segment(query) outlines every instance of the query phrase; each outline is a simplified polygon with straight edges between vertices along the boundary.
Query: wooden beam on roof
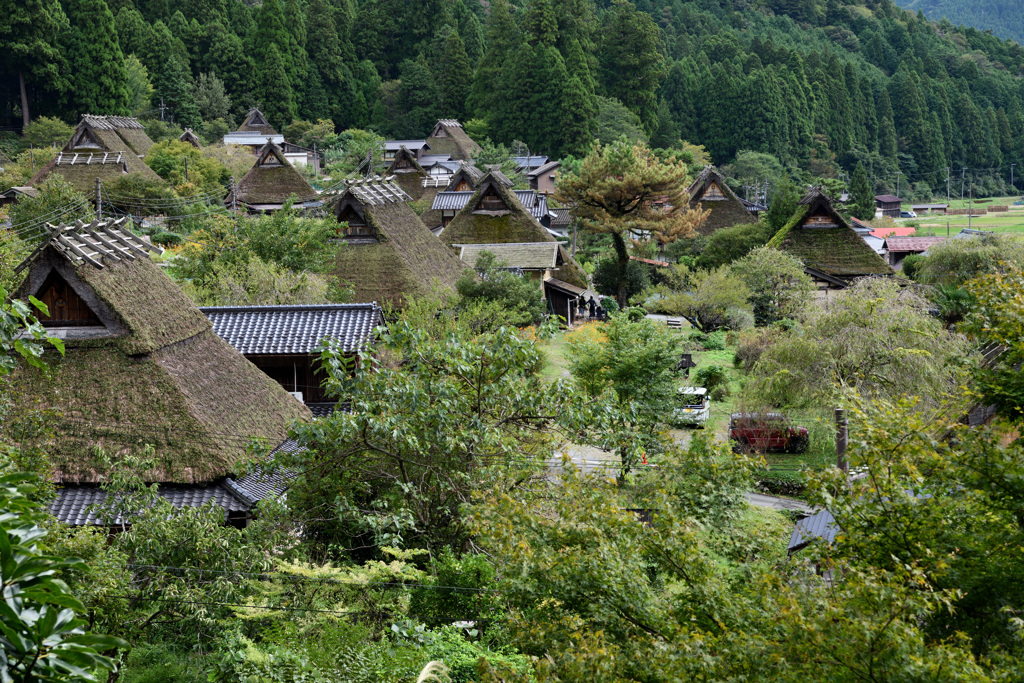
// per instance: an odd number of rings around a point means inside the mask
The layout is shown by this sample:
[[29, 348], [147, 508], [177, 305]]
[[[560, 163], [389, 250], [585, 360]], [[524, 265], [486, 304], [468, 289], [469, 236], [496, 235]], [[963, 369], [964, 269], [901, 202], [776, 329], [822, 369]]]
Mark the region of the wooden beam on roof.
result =
[[104, 267], [102, 263], [96, 260], [90, 255], [76, 245], [70, 240], [66, 238], [63, 234], [58, 234], [55, 241], [74, 253], [84, 260], [97, 267], [102, 269]]
[[[140, 248], [120, 234], [111, 229], [108, 225], [105, 224], [100, 227], [106, 235], [131, 250], [143, 256], [148, 256], [145, 250]], [[144, 240], [142, 243], [145, 244]]]

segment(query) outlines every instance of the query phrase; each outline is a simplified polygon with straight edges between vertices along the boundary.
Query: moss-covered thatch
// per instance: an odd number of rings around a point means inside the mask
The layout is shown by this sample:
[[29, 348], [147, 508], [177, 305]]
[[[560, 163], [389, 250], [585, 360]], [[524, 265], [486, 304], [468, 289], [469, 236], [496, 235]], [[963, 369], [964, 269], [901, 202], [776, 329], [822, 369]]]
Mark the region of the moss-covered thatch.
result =
[[9, 384], [20, 403], [52, 412], [53, 434], [43, 442], [55, 468], [57, 482], [97, 482], [105, 472], [93, 453], [98, 446], [112, 458], [129, 453], [141, 454], [146, 445], [154, 447], [155, 469], [141, 474], [148, 481], [183, 483], [206, 482], [229, 473], [244, 456], [249, 438], [260, 437], [275, 445], [284, 440], [290, 422], [308, 417], [307, 408], [208, 329], [196, 336], [142, 356], [128, 355], [113, 345], [69, 348], [65, 358], [48, 353], [49, 374], [24, 366], [11, 375]]
[[203, 144], [191, 128], [186, 128], [184, 132], [179, 136], [178, 140], [191, 145], [199, 149], [203, 149]]
[[[802, 260], [806, 267], [845, 280], [863, 276], [893, 274], [892, 268], [852, 229], [846, 220], [837, 212], [824, 194], [812, 192], [801, 203], [791, 220], [772, 237], [767, 246], [785, 251]], [[822, 224], [836, 227], [807, 227], [810, 221], [826, 219]]]
[[304, 406], [212, 332], [209, 321], [166, 275], [143, 251], [130, 250], [135, 258], [93, 255], [99, 265], [80, 260], [50, 243], [29, 260], [27, 276], [15, 296], [36, 295], [44, 299], [47, 283], [60, 276], [95, 316], [85, 324], [54, 320], [48, 324], [51, 333], [65, 338], [67, 356], [49, 355], [50, 372], [44, 373], [23, 365], [8, 377], [5, 384], [22, 409], [52, 411], [51, 433], [38, 439], [51, 456], [59, 482], [95, 482], [105, 473], [93, 451], [100, 446], [110, 457], [140, 452], [148, 445], [154, 448], [155, 467], [142, 475], [148, 481], [184, 483], [206, 482], [228, 473], [244, 455], [250, 437], [260, 437], [275, 445], [283, 440], [290, 422], [310, 415]]
[[259, 132], [268, 135], [277, 135], [277, 133], [269, 123], [265, 116], [258, 109], [254, 108], [249, 111], [244, 121], [237, 130], [241, 132]]
[[[441, 234], [441, 239], [446, 245], [542, 242], [551, 242], [556, 240], [523, 205], [512, 190], [496, 179], [492, 173], [488, 173], [480, 182], [475, 192], [466, 205], [453, 219]], [[497, 210], [488, 210], [482, 199], [496, 196], [503, 207]]]
[[33, 186], [40, 185], [51, 173], [58, 173], [78, 190], [93, 197], [97, 176], [103, 181], [110, 180], [128, 173], [137, 173], [148, 181], [164, 182], [141, 158], [154, 145], [137, 119], [128, 117], [112, 117], [84, 115], [60, 154], [42, 167], [28, 183]]
[[387, 169], [387, 175], [395, 175], [395, 182], [414, 200], [419, 200], [424, 194], [423, 180], [429, 175], [418, 162], [414, 155], [404, 144], [396, 154], [394, 159]]
[[427, 142], [433, 154], [448, 154], [454, 160], [470, 161], [481, 151], [481, 147], [467, 135], [457, 120], [441, 119], [435, 126]]
[[371, 203], [362, 199], [349, 188], [333, 205], [336, 215], [341, 215], [349, 206], [358, 212], [372, 229], [373, 237], [351, 240], [339, 249], [334, 273], [341, 279], [352, 284], [354, 288], [353, 302], [378, 302], [401, 306], [408, 296], [421, 296], [430, 292], [436, 281], [441, 287], [454, 289], [455, 283], [465, 270], [465, 265], [427, 229], [404, 200]]
[[318, 195], [314, 189], [291, 164], [277, 145], [268, 141], [260, 150], [255, 163], [238, 184], [236, 190], [237, 200], [248, 204], [282, 204], [293, 196], [302, 199], [310, 199]]
[[[690, 208], [698, 207], [710, 212], [697, 232], [702, 235], [708, 235], [720, 229], [736, 225], [757, 222], [755, 218], [727, 184], [723, 175], [714, 166], [707, 166], [697, 177], [687, 190], [690, 197]], [[709, 190], [714, 197], [708, 196]]]

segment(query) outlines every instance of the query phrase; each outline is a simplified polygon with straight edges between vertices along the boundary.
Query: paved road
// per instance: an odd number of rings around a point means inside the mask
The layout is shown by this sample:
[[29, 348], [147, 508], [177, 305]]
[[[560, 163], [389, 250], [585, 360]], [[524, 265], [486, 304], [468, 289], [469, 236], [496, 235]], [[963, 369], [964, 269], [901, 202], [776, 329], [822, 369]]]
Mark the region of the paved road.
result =
[[[563, 452], [567, 452], [575, 468], [586, 475], [602, 473], [610, 477], [615, 477], [619, 459], [610, 452], [594, 447], [575, 444], [568, 444], [547, 462], [550, 474], [556, 475], [562, 471]], [[787, 510], [807, 512], [813, 512], [811, 507], [799, 500], [777, 497], [754, 492], [745, 493], [748, 504], [779, 510]], [[681, 431], [677, 438], [684, 438], [689, 432]]]
[[807, 512], [813, 512], [812, 508], [801, 501], [792, 499], [777, 497], [748, 491], [745, 495], [748, 503], [760, 507], [765, 507], [780, 510], [789, 510]]

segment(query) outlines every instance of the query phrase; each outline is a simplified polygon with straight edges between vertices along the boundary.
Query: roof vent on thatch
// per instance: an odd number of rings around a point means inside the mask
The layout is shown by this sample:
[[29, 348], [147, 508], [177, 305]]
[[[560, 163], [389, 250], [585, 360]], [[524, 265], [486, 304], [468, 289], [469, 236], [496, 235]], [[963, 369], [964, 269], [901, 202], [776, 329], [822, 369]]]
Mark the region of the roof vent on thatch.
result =
[[372, 205], [382, 205], [397, 202], [402, 202], [412, 199], [394, 182], [394, 176], [381, 177], [376, 175], [369, 178], [350, 181], [348, 191], [362, 202]]
[[133, 260], [138, 257], [148, 258], [148, 252], [163, 253], [161, 249], [137, 236], [128, 229], [129, 219], [125, 217], [117, 220], [110, 219], [103, 221], [95, 220], [88, 224], [78, 221], [73, 225], [58, 225], [47, 224], [49, 239], [42, 243], [22, 262], [15, 268], [15, 272], [22, 272], [42, 251], [51, 246], [75, 266], [87, 263], [98, 269], [104, 268], [103, 258], [114, 261]]
[[277, 134], [266, 118], [259, 109], [253, 108], [249, 112], [238, 130], [242, 132], [261, 132], [267, 134]]

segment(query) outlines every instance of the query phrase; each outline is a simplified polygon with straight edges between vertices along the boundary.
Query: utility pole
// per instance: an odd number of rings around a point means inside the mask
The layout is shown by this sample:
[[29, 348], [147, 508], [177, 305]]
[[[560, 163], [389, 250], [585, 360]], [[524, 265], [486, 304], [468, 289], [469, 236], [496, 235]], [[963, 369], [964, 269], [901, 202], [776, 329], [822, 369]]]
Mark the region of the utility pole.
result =
[[969, 207], [968, 214], [969, 224], [968, 228], [970, 231], [972, 223], [973, 203], [973, 185], [969, 187]]
[[187, 156], [185, 157], [184, 158], [184, 171], [185, 181], [187, 182], [189, 181], [188, 166], [188, 160]]
[[318, 181], [319, 159], [317, 152], [316, 140], [313, 143], [313, 157], [314, 173], [315, 181]]
[[964, 196], [965, 171], [965, 167], [962, 167], [962, 176], [961, 197], [961, 201], [963, 200]]
[[848, 422], [845, 416], [845, 412], [843, 408], [835, 408], [836, 436], [837, 466], [844, 473], [848, 472], [849, 466], [845, 455], [848, 443]]
[[574, 217], [573, 218], [570, 212], [570, 216], [572, 223], [573, 234], [572, 241], [572, 245], [571, 254], [572, 258], [575, 258], [577, 243], [577, 223]]
[[231, 209], [232, 213], [237, 213], [237, 198], [236, 191], [235, 180], [233, 176], [231, 176], [230, 181], [231, 205]]
[[949, 198], [950, 192], [950, 173], [951, 167], [946, 167], [947, 172], [947, 176], [946, 180], [947, 184], [947, 204], [948, 204], [950, 197]]
[[900, 178], [901, 172], [897, 170], [897, 189], [896, 196], [899, 197], [900, 191]]
[[165, 122], [165, 106], [163, 98], [161, 98], [161, 102], [159, 107], [161, 114], [161, 122]]
[[96, 177], [95, 182], [95, 190], [96, 196], [95, 201], [97, 217], [101, 220], [103, 219], [102, 209], [101, 190], [101, 179], [98, 177]]
[[1015, 191], [1014, 176], [1014, 167], [1016, 166], [1015, 162], [1010, 164], [1011, 178], [1011, 185], [1014, 189]]

